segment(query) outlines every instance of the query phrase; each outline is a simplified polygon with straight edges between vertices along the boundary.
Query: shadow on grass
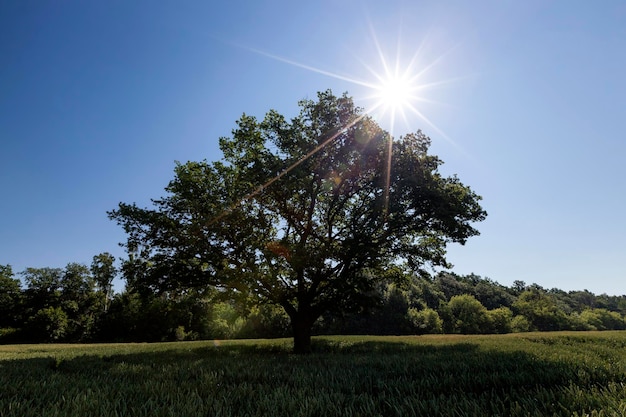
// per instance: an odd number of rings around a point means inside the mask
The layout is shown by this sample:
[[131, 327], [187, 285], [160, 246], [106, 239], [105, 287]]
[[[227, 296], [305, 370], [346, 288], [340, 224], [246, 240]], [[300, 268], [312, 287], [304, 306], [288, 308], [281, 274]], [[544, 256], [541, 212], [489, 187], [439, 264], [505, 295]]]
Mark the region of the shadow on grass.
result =
[[[536, 384], [548, 385], [569, 383], [576, 377], [578, 370], [575, 364], [543, 360], [524, 352], [484, 350], [477, 343], [423, 344], [394, 341], [375, 340], [355, 341], [336, 339], [315, 338], [312, 345], [313, 353], [309, 355], [296, 355], [291, 352], [291, 344], [282, 342], [268, 343], [231, 342], [220, 344], [210, 342], [202, 343], [143, 344], [131, 345], [137, 352], [117, 352], [114, 346], [109, 350], [103, 349], [96, 353], [81, 353], [73, 356], [66, 351], [50, 352], [48, 357], [12, 360], [4, 363], [0, 356], [0, 372], [11, 372], [16, 378], [24, 371], [30, 374], [42, 373], [81, 374], [105, 373], [113, 369], [118, 373], [141, 371], [148, 374], [159, 369], [191, 369], [195, 366], [217, 369], [304, 367], [313, 371], [316, 366], [361, 369], [374, 368], [382, 375], [399, 370], [404, 374], [419, 378], [425, 375], [438, 376], [453, 381], [458, 389], [470, 389], [497, 381], [513, 385], [526, 386]], [[478, 383], [481, 377], [487, 381]]]
[[[585, 394], [593, 389], [625, 379], [623, 372], [609, 372], [610, 366], [591, 366], [566, 360], [552, 360], [522, 351], [484, 349], [479, 342], [457, 342], [446, 344], [413, 343], [395, 340], [363, 340], [338, 338], [314, 338], [312, 355], [292, 355], [289, 340], [221, 343], [205, 342], [100, 347], [92, 352], [84, 351], [75, 356], [65, 351], [42, 358], [0, 360], [0, 383], [5, 387], [4, 398], [24, 399], [32, 413], [56, 407], [61, 413], [66, 404], [61, 398], [77, 398], [90, 392], [89, 401], [101, 401], [105, 409], [107, 398], [113, 395], [124, 399], [120, 404], [129, 409], [142, 409], [151, 401], [155, 403], [154, 415], [160, 415], [158, 398], [163, 398], [172, 413], [184, 414], [190, 397], [198, 402], [197, 409], [205, 413], [218, 407], [249, 415], [344, 415], [341, 411], [352, 410], [354, 415], [448, 415], [437, 412], [447, 408], [456, 415], [571, 415], [573, 410], [588, 410], [603, 404], [596, 394]], [[300, 403], [318, 406], [309, 414], [300, 411]], [[3, 406], [8, 406], [0, 394], [0, 415]], [[371, 410], [363, 411], [360, 404], [370, 404]], [[266, 404], [269, 411], [261, 411], [259, 404]]]

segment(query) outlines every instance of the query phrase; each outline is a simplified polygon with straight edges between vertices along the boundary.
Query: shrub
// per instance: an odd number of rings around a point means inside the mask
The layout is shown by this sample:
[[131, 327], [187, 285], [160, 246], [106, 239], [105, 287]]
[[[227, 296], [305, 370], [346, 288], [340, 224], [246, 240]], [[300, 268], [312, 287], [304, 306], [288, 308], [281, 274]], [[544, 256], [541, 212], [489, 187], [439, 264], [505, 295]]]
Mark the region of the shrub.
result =
[[488, 332], [490, 325], [487, 310], [474, 296], [467, 294], [452, 296], [448, 304], [448, 307], [453, 320], [452, 329], [454, 333], [471, 334], [476, 334]]
[[530, 329], [531, 325], [529, 321], [526, 317], [521, 315], [517, 315], [512, 318], [511, 323], [511, 331], [517, 333], [530, 331]]
[[580, 313], [580, 317], [581, 321], [589, 325], [592, 329], [599, 330], [623, 330], [626, 324], [623, 317], [618, 313], [609, 311], [605, 309], [587, 309]]
[[175, 336], [174, 336], [176, 341], [184, 341], [187, 335], [186, 336], [185, 327], [183, 326], [178, 326], [175, 330]]
[[531, 289], [523, 292], [512, 306], [513, 310], [518, 314], [525, 316], [529, 322], [531, 330], [544, 331], [555, 331], [567, 329], [568, 325], [567, 317], [564, 311], [558, 307], [555, 297], [551, 294], [548, 294], [541, 290], [537, 289]]
[[21, 333], [20, 329], [15, 328], [11, 327], [7, 327], [5, 328], [0, 328], [0, 344], [5, 344], [18, 343], [22, 340], [20, 340]]
[[434, 309], [426, 308], [422, 310], [418, 310], [414, 308], [409, 308], [407, 315], [417, 334], [426, 334], [443, 333], [443, 323], [438, 313]]
[[487, 313], [491, 326], [492, 332], [502, 334], [511, 332], [512, 328], [512, 324], [513, 314], [509, 308], [505, 307], [501, 307], [499, 308], [487, 311]]
[[34, 316], [30, 318], [27, 324], [28, 333], [33, 341], [46, 342], [56, 342], [62, 340], [66, 333], [68, 326], [68, 318], [66, 313], [59, 307], [48, 307], [39, 310]]

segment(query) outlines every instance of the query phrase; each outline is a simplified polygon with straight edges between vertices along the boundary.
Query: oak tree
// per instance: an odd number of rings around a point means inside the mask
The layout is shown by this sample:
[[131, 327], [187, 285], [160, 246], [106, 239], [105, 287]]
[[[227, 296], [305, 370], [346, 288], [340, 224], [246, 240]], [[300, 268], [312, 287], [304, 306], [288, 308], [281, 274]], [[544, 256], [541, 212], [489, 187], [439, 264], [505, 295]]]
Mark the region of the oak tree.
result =
[[125, 229], [128, 236], [125, 246], [132, 256], [133, 286], [163, 291], [181, 291], [189, 287], [212, 286], [220, 291], [282, 306], [291, 319], [295, 352], [301, 353], [310, 351], [311, 327], [323, 312], [357, 310], [371, 298], [384, 275], [378, 272], [394, 263], [403, 262], [415, 269], [431, 266], [447, 266], [445, 246], [451, 242], [465, 243], [466, 239], [478, 234], [472, 223], [485, 219], [486, 213], [479, 204], [480, 197], [455, 176], [445, 177], [437, 170], [442, 162], [437, 156], [427, 154], [431, 140], [419, 130], [395, 140], [345, 94], [338, 97], [326, 91], [318, 93], [317, 100], [301, 100], [299, 114], [290, 120], [271, 110], [262, 121], [244, 114], [230, 136], [219, 139], [222, 160], [177, 163], [174, 178], [166, 188], [167, 196], [153, 201], [153, 207], [142, 208], [134, 204], [122, 203], [108, 215]]

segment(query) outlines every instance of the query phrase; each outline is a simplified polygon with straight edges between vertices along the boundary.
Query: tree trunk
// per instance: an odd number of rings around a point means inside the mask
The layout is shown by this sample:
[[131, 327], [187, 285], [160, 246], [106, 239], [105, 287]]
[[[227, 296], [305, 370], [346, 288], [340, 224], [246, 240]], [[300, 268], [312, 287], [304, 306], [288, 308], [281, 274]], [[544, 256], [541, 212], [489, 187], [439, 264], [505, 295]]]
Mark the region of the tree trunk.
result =
[[291, 318], [291, 322], [293, 331], [294, 343], [294, 353], [299, 354], [306, 354], [311, 352], [311, 336], [312, 322], [305, 317], [303, 317], [299, 314], [297, 314]]

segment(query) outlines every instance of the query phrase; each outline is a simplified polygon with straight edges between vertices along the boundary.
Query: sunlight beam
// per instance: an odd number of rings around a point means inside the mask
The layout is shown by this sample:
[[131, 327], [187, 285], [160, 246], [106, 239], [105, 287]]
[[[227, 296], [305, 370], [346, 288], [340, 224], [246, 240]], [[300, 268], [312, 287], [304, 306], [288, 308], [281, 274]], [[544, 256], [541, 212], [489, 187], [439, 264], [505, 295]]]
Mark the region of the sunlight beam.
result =
[[[422, 82], [423, 77], [444, 59], [443, 58], [459, 46], [453, 47], [421, 67], [419, 58], [427, 42], [423, 40], [409, 61], [408, 65], [403, 66], [401, 60], [401, 40], [398, 36], [394, 60], [389, 61], [370, 22], [370, 33], [382, 71], [377, 71], [370, 65], [357, 57], [354, 58], [372, 75], [374, 81], [366, 81], [319, 68], [253, 48], [241, 47], [254, 53], [295, 67], [370, 89], [372, 94], [363, 98], [374, 102], [359, 117], [345, 128], [350, 127], [367, 115], [378, 119], [388, 117], [390, 138], [386, 151], [384, 174], [384, 214], [386, 220], [389, 206], [393, 139], [397, 120], [399, 115], [406, 125], [409, 125], [409, 114], [415, 115], [448, 142], [457, 148], [461, 148], [419, 109], [414, 103], [437, 103], [419, 94], [424, 90], [451, 83], [466, 77], [430, 82]], [[339, 136], [339, 132], [321, 143], [273, 178], [244, 197], [216, 219], [216, 221], [241, 204], [257, 195], [334, 140]]]

